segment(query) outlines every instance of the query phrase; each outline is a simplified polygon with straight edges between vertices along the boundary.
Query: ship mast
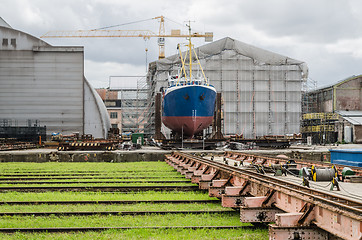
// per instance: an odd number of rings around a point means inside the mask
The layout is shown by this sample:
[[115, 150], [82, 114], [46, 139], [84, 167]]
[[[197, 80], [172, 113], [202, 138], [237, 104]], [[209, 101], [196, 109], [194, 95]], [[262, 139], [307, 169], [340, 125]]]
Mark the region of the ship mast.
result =
[[186, 23], [186, 25], [189, 29], [189, 35], [188, 39], [189, 41], [188, 45], [189, 49], [189, 69], [190, 83], [192, 80], [192, 50], [191, 35], [191, 23], [190, 20], [188, 26]]

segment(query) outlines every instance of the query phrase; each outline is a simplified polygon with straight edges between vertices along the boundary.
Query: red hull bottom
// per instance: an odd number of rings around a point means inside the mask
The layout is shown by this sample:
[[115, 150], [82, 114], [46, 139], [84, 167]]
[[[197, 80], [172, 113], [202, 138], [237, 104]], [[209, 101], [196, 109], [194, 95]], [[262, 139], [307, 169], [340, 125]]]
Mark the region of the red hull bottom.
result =
[[181, 133], [182, 133], [183, 130], [183, 134], [188, 136], [192, 136], [200, 132], [211, 124], [213, 120], [213, 117], [203, 117], [197, 116], [199, 117], [195, 117], [189, 116], [191, 117], [162, 117], [162, 121], [165, 125], [167, 127], [176, 132]]

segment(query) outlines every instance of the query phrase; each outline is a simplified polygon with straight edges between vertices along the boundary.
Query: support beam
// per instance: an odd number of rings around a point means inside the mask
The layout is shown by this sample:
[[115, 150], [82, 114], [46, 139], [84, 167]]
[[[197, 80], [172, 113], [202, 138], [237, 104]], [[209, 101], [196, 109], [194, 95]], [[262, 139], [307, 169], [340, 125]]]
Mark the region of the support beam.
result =
[[269, 239], [276, 240], [285, 240], [289, 239], [292, 240], [313, 239], [327, 240], [328, 239], [328, 233], [316, 227], [283, 227], [277, 226], [274, 224], [270, 224], [269, 227]]
[[241, 207], [240, 210], [240, 218], [241, 222], [262, 222], [267, 223], [276, 221], [275, 220], [275, 215], [283, 212], [282, 210], [275, 208], [270, 207], [270, 208], [255, 207], [251, 208]]
[[165, 137], [161, 131], [162, 124], [161, 117], [161, 93], [157, 93], [155, 98], [155, 137], [153, 137], [157, 140], [161, 140], [166, 138]]
[[225, 194], [222, 195], [222, 206], [224, 207], [228, 207], [235, 208], [239, 207], [243, 204], [246, 193], [250, 191], [250, 183], [247, 181], [241, 186], [225, 187]]
[[229, 179], [223, 179], [213, 180], [209, 188], [209, 196], [211, 197], [215, 197], [220, 198], [223, 196], [221, 195], [225, 193], [225, 188], [227, 184], [230, 184], [231, 177], [227, 178]]
[[216, 177], [219, 174], [219, 170], [215, 170], [217, 171], [214, 171], [210, 173], [201, 175], [201, 178], [199, 182], [199, 189], [209, 189], [210, 186], [212, 182]]

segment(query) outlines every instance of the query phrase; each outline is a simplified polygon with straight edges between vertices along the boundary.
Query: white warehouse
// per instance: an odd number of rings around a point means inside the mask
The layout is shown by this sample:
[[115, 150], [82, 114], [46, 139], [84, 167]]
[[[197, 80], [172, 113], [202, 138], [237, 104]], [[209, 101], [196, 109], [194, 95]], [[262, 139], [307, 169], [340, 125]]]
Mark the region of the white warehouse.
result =
[[23, 125], [28, 119], [39, 120], [41, 126], [46, 126], [48, 136], [53, 132], [60, 132], [67, 135], [77, 131], [81, 134], [91, 134], [97, 138], [106, 138], [111, 124], [105, 107], [99, 96], [84, 76], [84, 54], [83, 47], [64, 47], [52, 46], [41, 40], [26, 33], [11, 28], [1, 17], [0, 20], [0, 120], [9, 120]]
[[[227, 135], [242, 134], [247, 138], [253, 138], [265, 135], [281, 135], [299, 133], [300, 127], [302, 83], [307, 79], [308, 71], [307, 65], [303, 62], [265, 50], [244, 43], [227, 37], [217, 41], [202, 46], [195, 49], [205, 73], [211, 84], [222, 94], [223, 104], [223, 134]], [[162, 87], [167, 87], [167, 74], [176, 75], [180, 65], [179, 55], [175, 55], [149, 64], [148, 83], [151, 87], [150, 99], [154, 99], [154, 94]], [[153, 123], [153, 114], [151, 111], [148, 122]]]

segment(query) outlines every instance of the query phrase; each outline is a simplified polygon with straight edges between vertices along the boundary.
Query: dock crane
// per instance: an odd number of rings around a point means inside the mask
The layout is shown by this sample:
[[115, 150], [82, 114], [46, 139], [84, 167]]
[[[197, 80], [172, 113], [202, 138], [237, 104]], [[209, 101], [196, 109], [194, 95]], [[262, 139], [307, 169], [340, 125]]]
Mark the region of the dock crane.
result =
[[104, 37], [114, 38], [129, 37], [141, 37], [145, 39], [149, 39], [152, 37], [158, 37], [159, 55], [159, 59], [165, 58], [165, 38], [171, 37], [184, 38], [197, 38], [204, 37], [206, 42], [210, 42], [213, 41], [213, 32], [207, 32], [203, 33], [195, 32], [187, 34], [182, 34], [180, 29], [175, 30], [171, 30], [170, 34], [165, 33], [165, 16], [159, 16], [152, 19], [159, 19], [160, 23], [159, 29], [159, 33], [157, 34], [149, 30], [108, 30], [104, 29], [86, 30], [55, 31], [49, 31], [40, 38], [81, 38]]

